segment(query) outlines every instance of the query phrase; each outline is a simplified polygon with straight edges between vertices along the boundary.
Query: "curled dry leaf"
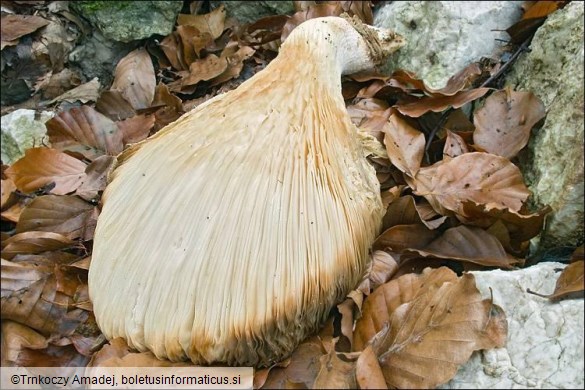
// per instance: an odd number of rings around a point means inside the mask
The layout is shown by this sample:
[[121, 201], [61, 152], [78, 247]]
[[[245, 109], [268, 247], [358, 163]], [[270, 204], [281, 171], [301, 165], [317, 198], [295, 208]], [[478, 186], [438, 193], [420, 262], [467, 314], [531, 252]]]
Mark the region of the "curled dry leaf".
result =
[[25, 151], [25, 156], [16, 162], [6, 170], [6, 174], [15, 184], [20, 191], [25, 192], [32, 192], [51, 183], [55, 184], [54, 188], [50, 192], [57, 195], [63, 195], [75, 191], [81, 184], [85, 178], [85, 172], [86, 164], [75, 158], [51, 148], [32, 148]]
[[202, 81], [210, 80], [222, 74], [226, 70], [228, 65], [226, 59], [222, 57], [218, 57], [213, 54], [211, 54], [203, 59], [197, 60], [189, 65], [189, 75], [183, 79], [181, 83], [181, 87], [194, 85]]
[[398, 268], [398, 263], [394, 257], [390, 254], [384, 251], [376, 250], [372, 255], [372, 264], [371, 269], [369, 273], [370, 285], [372, 290], [385, 283], [394, 275]]
[[417, 118], [430, 111], [435, 112], [441, 112], [450, 107], [459, 108], [466, 104], [483, 96], [491, 89], [487, 88], [478, 88], [475, 89], [457, 92], [455, 95], [449, 96], [438, 96], [424, 97], [414, 102], [410, 102], [403, 104], [398, 104], [394, 107], [402, 114], [410, 117]]
[[1, 17], [1, 38], [2, 42], [6, 42], [13, 41], [23, 36], [31, 33], [48, 24], [49, 24], [49, 21], [38, 16], [30, 15], [3, 14]]
[[385, 134], [384, 142], [391, 162], [399, 169], [407, 175], [411, 177], [415, 177], [420, 168], [420, 166], [424, 152], [425, 140], [424, 134], [411, 126], [403, 119], [396, 115], [391, 115], [383, 130]]
[[[379, 308], [374, 312], [366, 312], [364, 304], [364, 314], [356, 326], [356, 333], [367, 325], [368, 330], [359, 333], [370, 335], [382, 325], [372, 338], [371, 347], [378, 357], [388, 387], [405, 388], [431, 388], [448, 381], [456, 374], [458, 367], [467, 361], [474, 350], [492, 348], [496, 345], [494, 340], [500, 341], [502, 337], [492, 332], [505, 331], [501, 326], [488, 326], [492, 315], [493, 302], [482, 299], [472, 275], [466, 274], [459, 278], [451, 271], [441, 268], [436, 270], [427, 269], [421, 276], [406, 275], [390, 282], [398, 285], [401, 278], [409, 278], [410, 282], [405, 284], [409, 295], [414, 295], [412, 299], [385, 314]], [[395, 287], [393, 308], [400, 303], [400, 287]], [[376, 325], [372, 317], [382, 316], [383, 320]], [[367, 299], [374, 298], [375, 292]], [[488, 327], [491, 333], [486, 335]]]
[[[357, 385], [355, 373], [355, 369], [357, 354], [344, 354], [338, 353], [333, 350], [327, 354], [320, 356], [320, 368], [312, 388], [319, 389], [331, 388], [338, 389], [355, 389]], [[347, 360], [347, 358], [353, 358], [353, 360]], [[345, 359], [339, 357], [343, 355]]]
[[438, 215], [430, 205], [423, 200], [417, 204], [414, 198], [410, 195], [406, 195], [397, 199], [388, 205], [386, 214], [383, 220], [383, 228], [387, 229], [396, 225], [424, 224], [428, 228], [432, 230], [437, 228], [445, 221], [447, 217]]
[[58, 114], [46, 123], [47, 129], [47, 133], [53, 147], [63, 150], [68, 150], [78, 152], [87, 158], [92, 160], [104, 154], [113, 155], [120, 153], [123, 149], [123, 136], [116, 124], [112, 120], [98, 112], [89, 106], [76, 107]]
[[411, 224], [409, 225], [396, 225], [384, 231], [377, 237], [372, 246], [376, 250], [383, 250], [388, 248], [393, 251], [399, 252], [405, 249], [412, 248], [423, 248], [436, 238], [438, 234], [436, 231], [428, 229], [427, 227], [421, 224]]
[[153, 101], [156, 84], [156, 80], [152, 61], [148, 53], [145, 49], [138, 49], [131, 52], [119, 61], [115, 71], [115, 78], [112, 85], [112, 89], [119, 91], [135, 110], [142, 109], [149, 107]]
[[371, 347], [372, 346], [367, 346], [362, 352], [359, 357], [356, 364], [356, 379], [360, 389], [388, 389], [379, 363], [376, 355]]
[[59, 233], [70, 239], [74, 239], [85, 236], [86, 225], [94, 212], [95, 207], [80, 199], [74, 196], [62, 196], [48, 195], [35, 198], [23, 211], [16, 227], [16, 233], [20, 233], [28, 231], [43, 231]]
[[511, 256], [506, 252], [497, 238], [480, 228], [469, 226], [461, 225], [456, 227], [448, 229], [439, 237], [430, 243], [425, 247], [420, 249], [414, 248], [407, 251], [416, 253], [421, 256], [426, 257], [445, 259], [452, 259], [486, 266], [510, 269], [513, 265], [517, 264], [521, 261]]
[[64, 93], [51, 100], [48, 104], [52, 104], [56, 102], [67, 101], [65, 102], [73, 103], [79, 101], [82, 103], [86, 103], [90, 101], [97, 101], [100, 95], [99, 92], [100, 84], [97, 76], [90, 81], [71, 89]]
[[456, 157], [469, 152], [469, 148], [467, 144], [463, 138], [459, 135], [449, 130], [446, 130], [447, 136], [445, 140], [445, 145], [443, 151], [443, 160]]
[[195, 27], [199, 32], [203, 34], [207, 33], [211, 35], [214, 40], [220, 37], [224, 30], [226, 11], [222, 5], [211, 12], [203, 15], [178, 14], [177, 22], [179, 26], [186, 26], [184, 25]]
[[1, 194], [0, 209], [4, 210], [6, 208], [10, 207], [16, 202], [16, 198], [13, 194], [17, 189], [12, 179], [5, 179], [7, 180], [1, 179]]
[[548, 298], [552, 301], [558, 301], [563, 299], [582, 298], [584, 297], [585, 284], [584, 279], [584, 267], [585, 261], [579, 260], [568, 265], [561, 273], [556, 283], [555, 289], [553, 293], [549, 295], [544, 295], [530, 291], [533, 294]]
[[429, 167], [421, 168], [415, 179], [409, 182], [415, 193], [425, 197], [436, 211], [444, 215], [448, 213], [447, 209], [464, 216], [463, 203], [469, 201], [485, 205], [490, 208], [503, 209], [507, 208], [515, 212], [519, 211], [523, 204], [530, 194], [523, 181], [522, 175], [519, 169], [507, 159], [487, 153], [474, 152], [464, 154], [447, 161], [441, 161]]
[[508, 90], [495, 92], [486, 99], [484, 106], [475, 113], [474, 122], [476, 129], [473, 135], [474, 143], [482, 149], [493, 154], [508, 158], [514, 157], [528, 142], [532, 127], [546, 115], [545, 107], [538, 97], [531, 92], [520, 92], [512, 91]]
[[97, 158], [90, 164], [86, 167], [86, 178], [78, 188], [74, 194], [88, 201], [96, 201], [100, 192], [105, 189], [107, 182], [107, 178], [110, 171], [114, 164], [115, 158], [114, 156], [103, 155]]
[[40, 253], [48, 251], [52, 251], [72, 246], [75, 243], [61, 234], [50, 232], [30, 231], [28, 232], [18, 233], [4, 241], [3, 245], [2, 254], [5, 258], [10, 259], [18, 254], [31, 254]]
[[2, 360], [1, 362], [3, 367], [14, 365], [18, 360], [20, 353], [25, 349], [45, 349], [48, 345], [48, 341], [46, 337], [28, 327], [13, 321], [3, 319], [1, 327], [2, 331]]

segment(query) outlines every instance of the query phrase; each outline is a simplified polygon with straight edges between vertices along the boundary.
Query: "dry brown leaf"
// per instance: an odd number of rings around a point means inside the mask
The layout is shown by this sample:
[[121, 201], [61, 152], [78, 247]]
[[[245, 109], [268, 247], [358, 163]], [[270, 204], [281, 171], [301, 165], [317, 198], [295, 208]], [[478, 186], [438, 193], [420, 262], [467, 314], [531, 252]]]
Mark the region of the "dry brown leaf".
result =
[[396, 225], [384, 231], [377, 237], [372, 246], [376, 250], [383, 250], [387, 248], [391, 249], [392, 251], [399, 252], [408, 248], [423, 248], [436, 238], [437, 232], [429, 229], [423, 225], [416, 223], [418, 224], [400, 225]]
[[66, 295], [57, 291], [57, 282], [50, 269], [32, 264], [22, 263], [16, 263], [2, 259], [2, 303], [1, 310], [2, 318], [13, 320], [26, 325], [45, 334], [63, 330], [63, 328], [72, 328], [67, 324], [63, 324], [69, 299]]
[[404, 275], [381, 286], [368, 296], [364, 303], [362, 310], [362, 316], [357, 322], [355, 327], [354, 342], [354, 350], [358, 351], [364, 349], [368, 344], [390, 321], [392, 314], [402, 305], [411, 302], [417, 295], [424, 282], [429, 289], [429, 284], [433, 285], [437, 288], [445, 282], [451, 282], [456, 281], [457, 277], [454, 272], [445, 267], [442, 267], [433, 272], [428, 272], [423, 275], [410, 274]]
[[387, 229], [393, 226], [398, 225], [423, 224], [428, 228], [432, 230], [438, 228], [446, 219], [446, 217], [440, 217], [429, 204], [424, 201], [417, 204], [411, 195], [406, 195], [401, 197], [389, 204], [386, 214], [383, 220], [383, 229]]
[[[330, 388], [339, 389], [355, 389], [357, 385], [355, 373], [356, 358], [356, 354], [351, 355], [338, 353], [334, 351], [330, 351], [329, 353], [320, 357], [320, 369], [314, 382], [312, 388], [317, 389], [326, 389]], [[344, 356], [346, 358], [352, 358], [355, 360], [349, 360], [341, 359], [340, 356]]]
[[18, 203], [14, 204], [11, 206], [2, 211], [1, 215], [2, 219], [13, 222], [17, 223], [20, 217], [20, 216], [26, 205], [25, 201], [31, 199], [25, 198], [23, 202], [22, 198]]
[[449, 96], [438, 95], [438, 96], [424, 97], [414, 102], [410, 102], [402, 104], [395, 105], [395, 108], [402, 114], [410, 117], [417, 118], [430, 111], [435, 112], [441, 112], [450, 107], [459, 108], [466, 104], [483, 96], [491, 89], [488, 88], [479, 88], [475, 89], [457, 92], [455, 95]]
[[420, 168], [420, 166], [424, 152], [425, 140], [424, 134], [411, 126], [403, 119], [396, 115], [391, 115], [386, 125], [383, 130], [385, 134], [384, 141], [391, 162], [399, 169], [407, 175], [411, 177], [415, 177]]
[[103, 191], [107, 184], [107, 178], [110, 171], [113, 166], [115, 160], [114, 156], [103, 155], [97, 158], [87, 166], [85, 173], [86, 173], [86, 178], [78, 188], [74, 194], [88, 201], [96, 201], [101, 191]]
[[469, 148], [463, 138], [459, 135], [449, 130], [446, 130], [447, 136], [445, 140], [445, 145], [443, 151], [443, 159], [454, 158], [465, 153], [469, 153]]
[[177, 23], [180, 26], [188, 25], [196, 28], [201, 33], [207, 33], [211, 35], [214, 40], [220, 37], [224, 30], [226, 11], [222, 5], [211, 12], [203, 15], [178, 14]]
[[231, 79], [239, 76], [242, 70], [244, 65], [244, 61], [249, 58], [254, 54], [255, 50], [248, 46], [240, 47], [234, 54], [230, 48], [228, 44], [220, 56], [225, 59], [227, 63], [227, 67], [224, 72], [223, 72], [212, 80], [211, 81], [210, 85], [216, 85], [221, 84]]
[[51, 100], [48, 104], [52, 104], [56, 102], [67, 101], [65, 102], [73, 103], [79, 101], [82, 103], [86, 103], [90, 101], [97, 101], [100, 95], [99, 90], [101, 86], [97, 77], [95, 77], [90, 81], [67, 91]]
[[438, 238], [423, 248], [413, 248], [407, 252], [414, 252], [424, 257], [428, 257], [444, 259], [452, 259], [487, 266], [509, 269], [515, 264], [519, 264], [519, 260], [507, 254], [503, 247], [497, 238], [480, 228], [469, 226], [462, 225], [448, 229]]
[[179, 118], [184, 113], [182, 100], [171, 93], [166, 85], [162, 83], [159, 83], [155, 91], [155, 96], [152, 105], [154, 107], [161, 107], [155, 112], [156, 124], [157, 129], [163, 128], [163, 127]]
[[320, 358], [325, 352], [322, 344], [318, 337], [314, 336], [306, 340], [297, 347], [291, 356], [289, 364], [285, 367], [275, 367], [270, 370], [268, 377], [263, 387], [268, 389], [283, 388], [287, 381], [295, 383], [302, 383], [308, 388], [313, 388], [313, 384], [319, 371], [319, 364]]
[[1, 41], [6, 42], [13, 41], [23, 36], [31, 33], [48, 24], [49, 24], [49, 21], [38, 16], [30, 15], [2, 14], [1, 19]]
[[85, 230], [87, 229], [86, 225], [94, 212], [95, 207], [80, 199], [74, 196], [63, 196], [48, 195], [35, 198], [23, 211], [16, 227], [16, 233], [20, 233], [28, 231], [43, 231], [59, 233], [70, 239], [75, 239], [81, 237], [86, 237]]
[[415, 179], [409, 182], [415, 193], [425, 197], [436, 211], [444, 215], [450, 210], [464, 216], [463, 203], [469, 201], [485, 205], [490, 208], [501, 209], [507, 209], [518, 212], [530, 194], [523, 181], [522, 175], [519, 169], [507, 159], [487, 153], [474, 152], [464, 154], [447, 161], [441, 161], [429, 167], [421, 168]]
[[398, 263], [396, 259], [390, 254], [384, 251], [376, 250], [372, 255], [372, 264], [371, 269], [369, 273], [369, 277], [371, 284], [371, 289], [374, 290], [379, 286], [387, 282], [395, 273], [398, 269]]
[[212, 53], [203, 59], [197, 60], [189, 65], [189, 74], [181, 82], [181, 87], [194, 85], [202, 81], [210, 80], [222, 74], [227, 69], [228, 65], [226, 58], [218, 57]]
[[511, 159], [528, 143], [532, 127], [546, 115], [545, 107], [538, 97], [531, 92], [520, 92], [506, 90], [496, 92], [487, 98], [483, 107], [476, 112], [474, 118], [474, 123], [476, 127], [473, 137], [475, 145], [490, 153]]
[[570, 262], [583, 261], [584, 259], [584, 246], [582, 245], [575, 249], [571, 256]]
[[3, 367], [11, 366], [20, 359], [18, 359], [20, 354], [25, 348], [32, 349], [45, 349], [48, 345], [48, 341], [46, 337], [40, 334], [29, 327], [23, 325], [13, 321], [7, 320], [3, 320], [1, 325], [2, 335], [2, 358], [1, 363]]
[[156, 117], [152, 114], [150, 115], [140, 114], [142, 115], [137, 115], [122, 121], [117, 122], [117, 125], [122, 135], [124, 145], [135, 143], [143, 140], [147, 138], [156, 121]]
[[111, 89], [119, 91], [135, 110], [142, 109], [149, 107], [153, 101], [156, 84], [156, 80], [152, 61], [148, 53], [145, 49], [138, 49], [131, 52], [118, 62], [115, 72], [115, 77]]
[[13, 180], [9, 179], [3, 180], [2, 178], [0, 188], [1, 186], [1, 196], [0, 209], [5, 210], [3, 209], [7, 208], [11, 206], [16, 202], [16, 198], [13, 194], [17, 189], [16, 185], [14, 184]]
[[2, 250], [2, 254], [5, 258], [10, 259], [18, 254], [30, 254], [41, 253], [47, 251], [52, 251], [72, 246], [75, 243], [66, 237], [60, 234], [51, 232], [41, 232], [34, 231], [16, 234], [2, 243], [5, 245]]
[[581, 260], [572, 263], [563, 269], [556, 283], [555, 289], [553, 293], [549, 295], [544, 295], [528, 290], [533, 294], [548, 298], [552, 301], [558, 301], [564, 299], [584, 298], [585, 285], [584, 278], [584, 267], [585, 261]]
[[112, 120], [117, 121], [129, 118], [137, 114], [130, 104], [124, 98], [119, 91], [111, 90], [107, 90], [102, 92], [96, 103], [95, 109]]
[[20, 191], [25, 192], [32, 192], [37, 190], [52, 183], [55, 185], [50, 192], [57, 195], [63, 195], [75, 191], [81, 184], [85, 178], [85, 172], [86, 164], [75, 158], [51, 148], [32, 148], [25, 151], [25, 156], [16, 162], [6, 170], [6, 174], [15, 184]]
[[356, 364], [356, 379], [360, 389], [388, 389], [380, 366], [376, 355], [370, 346], [367, 346], [362, 352], [359, 357]]
[[[493, 305], [489, 300], [483, 300], [476, 287], [473, 275], [465, 274], [456, 280], [450, 281], [454, 276], [447, 277], [443, 284], [444, 277], [434, 278], [433, 274], [438, 273], [444, 276], [444, 269], [434, 270], [426, 269], [421, 278], [419, 290], [413, 300], [400, 306], [391, 313], [389, 325], [376, 334], [372, 342], [372, 348], [378, 357], [388, 387], [405, 388], [432, 388], [448, 381], [456, 374], [458, 367], [467, 361], [474, 350], [495, 347], [489, 341], [485, 331], [488, 325]], [[496, 339], [501, 337], [490, 335]]]
[[117, 126], [112, 120], [98, 112], [89, 106], [85, 105], [80, 107], [76, 107], [58, 114], [46, 123], [48, 136], [52, 146], [61, 150], [68, 150], [77, 152], [92, 160], [104, 154], [113, 155], [119, 154], [123, 149], [123, 135]]

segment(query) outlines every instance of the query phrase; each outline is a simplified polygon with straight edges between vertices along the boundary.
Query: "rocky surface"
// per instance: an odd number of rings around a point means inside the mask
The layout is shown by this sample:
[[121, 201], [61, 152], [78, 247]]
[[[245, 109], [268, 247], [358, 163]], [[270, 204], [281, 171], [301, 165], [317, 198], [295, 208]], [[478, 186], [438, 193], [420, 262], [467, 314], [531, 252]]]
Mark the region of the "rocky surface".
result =
[[521, 167], [528, 185], [533, 194], [533, 207], [537, 208], [549, 204], [553, 209], [540, 240], [539, 252], [545, 252], [552, 248], [565, 247], [575, 247], [583, 244], [584, 210], [583, 200], [584, 192], [584, 111], [584, 2], [572, 2], [563, 9], [552, 14], [537, 32], [531, 44], [530, 52], [519, 59], [508, 79], [508, 83], [517, 90], [531, 91], [540, 97], [546, 107], [547, 115], [544, 126], [533, 133], [526, 153], [521, 156]]
[[516, 1], [464, 2], [440, 1], [410, 1], [408, 2], [393, 2], [380, 8], [375, 15], [374, 22], [376, 26], [394, 29], [406, 39], [407, 45], [391, 57], [386, 67], [387, 71], [399, 68], [414, 72], [433, 88], [442, 88], [448, 79], [469, 64], [485, 57], [496, 56], [504, 44], [496, 39], [509, 40], [508, 34], [502, 31], [514, 24], [522, 15], [521, 2]]
[[474, 271], [476, 283], [483, 296], [489, 297], [492, 290], [494, 302], [504, 308], [508, 321], [508, 339], [506, 348], [483, 351], [474, 354], [468, 363], [459, 370], [455, 378], [442, 388], [476, 388], [480, 389], [503, 388], [584, 388], [584, 299], [565, 300], [558, 302], [551, 302], [547, 299], [526, 292], [527, 289], [544, 294], [553, 293], [559, 273], [558, 269], [564, 268], [566, 264], [546, 262], [525, 269], [514, 271]]
[[48, 141], [46, 135], [46, 131], [45, 122], [54, 116], [54, 112], [44, 111], [37, 116], [35, 110], [19, 109], [1, 117], [1, 159], [4, 164], [12, 164], [24, 155], [25, 150], [35, 146], [47, 145]]
[[211, 1], [212, 8], [216, 8], [223, 4], [225, 8], [228, 16], [236, 19], [242, 23], [249, 23], [254, 22], [263, 17], [272, 15], [291, 14], [294, 12], [294, 6], [292, 1]]
[[183, 1], [165, 1], [81, 1], [71, 2], [71, 7], [85, 18], [94, 26], [98, 28], [106, 38], [122, 42], [128, 42], [149, 37], [154, 34], [167, 35], [171, 33], [177, 16], [183, 5]]

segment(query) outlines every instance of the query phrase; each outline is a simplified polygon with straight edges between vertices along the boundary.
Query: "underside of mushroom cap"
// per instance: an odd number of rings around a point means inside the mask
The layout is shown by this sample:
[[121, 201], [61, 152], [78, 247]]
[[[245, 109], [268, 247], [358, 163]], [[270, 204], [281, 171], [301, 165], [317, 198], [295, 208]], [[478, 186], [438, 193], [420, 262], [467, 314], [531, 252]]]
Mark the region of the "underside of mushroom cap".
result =
[[[189, 359], [198, 364], [224, 363], [232, 365], [267, 366], [289, 355], [299, 342], [317, 329], [334, 305], [358, 283], [367, 264], [369, 248], [379, 229], [383, 213], [376, 174], [365, 158], [344, 104], [339, 87], [342, 66], [327, 56], [332, 47], [320, 49], [318, 41], [303, 46], [293, 33], [291, 41], [268, 67], [235, 90], [215, 98], [180, 118], [145, 142], [125, 153], [105, 192], [103, 209], [99, 218], [89, 276], [90, 295], [98, 324], [107, 338], [124, 337], [132, 348], [151, 351], [158, 357], [177, 361]], [[341, 27], [340, 18], [322, 18]]]

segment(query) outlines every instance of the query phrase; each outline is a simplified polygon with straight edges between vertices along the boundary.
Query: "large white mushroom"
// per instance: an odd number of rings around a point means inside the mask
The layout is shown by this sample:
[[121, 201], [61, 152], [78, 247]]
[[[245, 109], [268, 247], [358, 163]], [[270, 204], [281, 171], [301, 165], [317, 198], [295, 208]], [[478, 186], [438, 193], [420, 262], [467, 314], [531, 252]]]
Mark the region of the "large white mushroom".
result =
[[233, 365], [264, 366], [286, 357], [303, 339], [318, 329], [333, 305], [358, 283], [366, 266], [369, 247], [379, 230], [383, 213], [376, 174], [366, 159], [341, 95], [341, 75], [370, 68], [404, 44], [399, 36], [361, 24], [357, 19], [329, 17], [308, 20], [294, 30], [281, 47], [279, 55], [266, 68], [234, 90], [202, 104], [143, 143], [137, 144], [118, 158], [119, 163], [104, 194], [89, 274], [89, 290], [97, 321], [106, 338], [123, 337], [131, 347], [174, 361], [191, 360], [197, 364], [221, 363]]

